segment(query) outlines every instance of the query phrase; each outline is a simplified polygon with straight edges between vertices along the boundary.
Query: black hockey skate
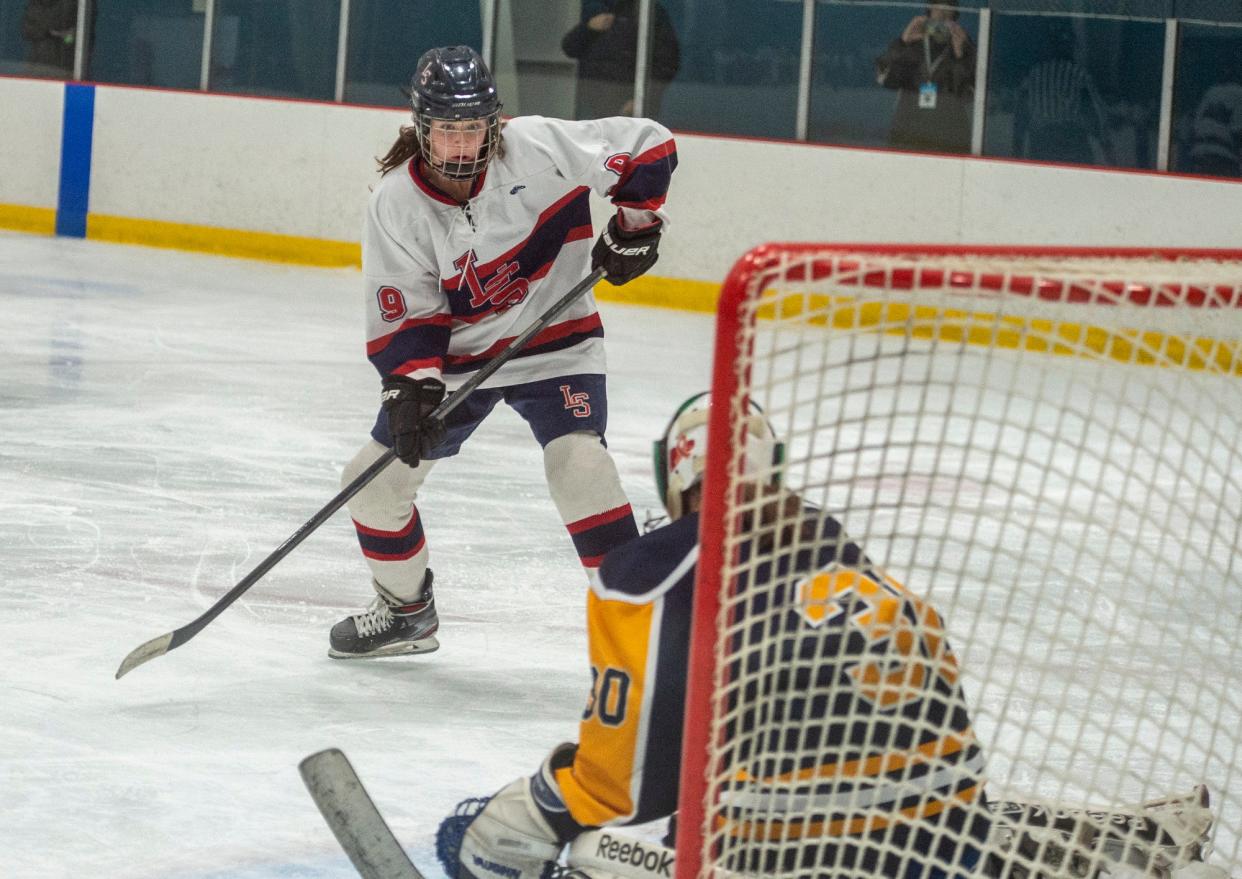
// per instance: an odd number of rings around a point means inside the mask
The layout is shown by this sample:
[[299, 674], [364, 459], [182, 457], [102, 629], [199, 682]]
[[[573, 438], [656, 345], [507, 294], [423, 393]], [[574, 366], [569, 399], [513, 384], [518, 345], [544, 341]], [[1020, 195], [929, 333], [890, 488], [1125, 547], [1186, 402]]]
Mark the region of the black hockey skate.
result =
[[404, 605], [395, 603], [382, 594], [378, 595], [368, 610], [351, 616], [339, 622], [331, 628], [329, 657], [341, 659], [370, 658], [427, 653], [437, 650], [440, 644], [434, 636], [439, 626], [432, 589], [433, 574], [428, 568], [423, 584], [422, 593], [417, 601]]

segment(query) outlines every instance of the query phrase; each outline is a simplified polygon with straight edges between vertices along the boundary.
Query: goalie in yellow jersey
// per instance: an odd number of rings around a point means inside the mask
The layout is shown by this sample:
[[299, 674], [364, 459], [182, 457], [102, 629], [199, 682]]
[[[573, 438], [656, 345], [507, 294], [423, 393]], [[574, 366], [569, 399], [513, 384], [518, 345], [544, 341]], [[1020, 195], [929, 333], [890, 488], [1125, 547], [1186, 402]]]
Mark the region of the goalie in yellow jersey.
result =
[[[947, 879], [975, 873], [990, 826], [983, 790], [983, 760], [959, 686], [957, 666], [935, 612], [874, 566], [834, 519], [777, 486], [782, 447], [764, 416], [754, 406], [746, 429], [745, 472], [760, 476], [746, 488], [759, 500], [739, 567], [752, 582], [745, 608], [747, 624], [733, 636], [729, 680], [745, 682], [729, 695], [728, 754], [732, 768], [716, 825], [725, 829], [718, 862], [729, 872], [823, 879], [877, 875], [907, 879]], [[671, 522], [608, 552], [587, 601], [592, 688], [576, 744], [558, 745], [533, 775], [517, 779], [490, 797], [465, 800], [437, 833], [437, 853], [451, 879], [541, 879], [568, 868], [589, 879], [670, 877], [673, 852], [660, 845], [585, 832], [671, 817], [677, 807], [687, 664], [709, 399], [704, 393], [680, 406], [656, 450], [657, 478]]]

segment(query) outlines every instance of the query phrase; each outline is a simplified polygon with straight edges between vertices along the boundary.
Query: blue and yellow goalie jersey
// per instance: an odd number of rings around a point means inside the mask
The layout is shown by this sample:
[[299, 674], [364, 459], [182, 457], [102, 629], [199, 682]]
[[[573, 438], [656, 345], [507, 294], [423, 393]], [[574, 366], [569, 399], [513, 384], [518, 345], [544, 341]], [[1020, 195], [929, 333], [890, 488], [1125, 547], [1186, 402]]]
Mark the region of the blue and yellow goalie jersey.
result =
[[[833, 517], [808, 509], [795, 537], [765, 548], [744, 547], [738, 565], [740, 602], [732, 610], [724, 688], [723, 780], [712, 811], [725, 867], [740, 872], [779, 872], [823, 876], [860, 870], [905, 877], [964, 874], [974, 865], [988, 828], [982, 789], [983, 755], [973, 735], [953, 656], [937, 612], [872, 565]], [[698, 515], [689, 515], [609, 552], [587, 601], [592, 687], [580, 726], [579, 747], [573, 763], [556, 774], [573, 819], [588, 826], [642, 823], [674, 813], [677, 803], [691, 611], [698, 553]]]

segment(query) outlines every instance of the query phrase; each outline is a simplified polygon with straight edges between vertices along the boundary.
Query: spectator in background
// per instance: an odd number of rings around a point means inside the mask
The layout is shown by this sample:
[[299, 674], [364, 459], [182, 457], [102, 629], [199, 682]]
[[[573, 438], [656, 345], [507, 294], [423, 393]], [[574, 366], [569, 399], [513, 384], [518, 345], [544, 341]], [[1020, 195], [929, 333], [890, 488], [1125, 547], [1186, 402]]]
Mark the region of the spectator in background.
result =
[[958, 22], [957, 0], [946, 0], [927, 9], [925, 14], [914, 17], [876, 62], [877, 82], [899, 93], [889, 138], [890, 146], [922, 151], [968, 153], [971, 146], [971, 118], [976, 60], [974, 44]]
[[[634, 115], [634, 87], [638, 40], [639, 10], [635, 0], [605, 0], [605, 10], [591, 16], [564, 35], [561, 48], [566, 55], [578, 61], [578, 85], [575, 106], [575, 119], [586, 119]], [[679, 66], [679, 45], [669, 15], [662, 5], [655, 1], [651, 9], [653, 24], [651, 34], [648, 84], [645, 97], [644, 116], [653, 117], [658, 113], [663, 91], [676, 74]]]
[[29, 0], [22, 22], [22, 36], [31, 45], [26, 59], [34, 66], [33, 74], [64, 77], [73, 73], [78, 0]]
[[1204, 93], [1195, 110], [1190, 140], [1188, 170], [1195, 173], [1227, 177], [1242, 177], [1242, 83], [1227, 82], [1213, 85]]
[[1108, 126], [1105, 106], [1091, 73], [1074, 59], [1059, 57], [1040, 62], [1030, 69], [1019, 87], [1014, 126], [1017, 153], [1021, 158], [1096, 165], [1111, 165], [1114, 160], [1108, 145]]

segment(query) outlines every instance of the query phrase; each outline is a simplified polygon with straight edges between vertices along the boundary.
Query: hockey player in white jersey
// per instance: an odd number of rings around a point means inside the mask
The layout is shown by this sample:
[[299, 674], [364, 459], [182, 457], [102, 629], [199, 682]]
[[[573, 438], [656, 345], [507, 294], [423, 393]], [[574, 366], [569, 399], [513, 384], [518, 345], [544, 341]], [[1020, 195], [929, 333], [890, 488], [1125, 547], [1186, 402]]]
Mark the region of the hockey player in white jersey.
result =
[[[653, 266], [665, 217], [661, 211], [677, 159], [671, 132], [649, 119], [613, 118], [573, 122], [537, 117], [500, 118], [501, 106], [491, 74], [478, 54], [465, 46], [430, 50], [419, 59], [412, 83], [413, 120], [381, 162], [382, 178], [373, 190], [366, 213], [363, 252], [368, 357], [382, 377], [382, 408], [368, 442], [344, 469], [342, 484], [348, 484], [391, 446], [399, 457], [348, 505], [377, 595], [369, 609], [340, 621], [330, 632], [331, 656], [348, 659], [435, 651], [437, 624], [426, 542], [415, 496], [437, 460], [452, 456], [497, 403], [503, 400], [525, 419], [543, 450], [548, 487], [588, 577], [607, 551], [637, 535], [633, 514], [604, 441], [607, 417], [603, 328], [592, 295], [586, 294], [441, 422], [426, 418], [445, 395], [484, 365], [593, 268], [603, 267], [611, 284], [625, 284]], [[591, 193], [610, 199], [618, 209], [596, 240], [589, 205]]]

